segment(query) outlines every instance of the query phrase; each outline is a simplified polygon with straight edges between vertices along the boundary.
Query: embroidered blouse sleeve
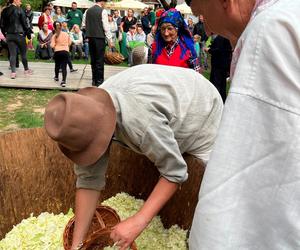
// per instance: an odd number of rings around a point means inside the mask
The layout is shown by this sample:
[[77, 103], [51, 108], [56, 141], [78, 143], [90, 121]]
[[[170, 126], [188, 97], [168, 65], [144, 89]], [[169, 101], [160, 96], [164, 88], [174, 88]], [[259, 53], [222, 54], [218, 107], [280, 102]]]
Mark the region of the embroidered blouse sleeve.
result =
[[189, 64], [190, 68], [194, 69], [195, 71], [201, 73], [201, 68], [199, 60], [197, 57], [195, 58], [191, 56], [189, 60]]

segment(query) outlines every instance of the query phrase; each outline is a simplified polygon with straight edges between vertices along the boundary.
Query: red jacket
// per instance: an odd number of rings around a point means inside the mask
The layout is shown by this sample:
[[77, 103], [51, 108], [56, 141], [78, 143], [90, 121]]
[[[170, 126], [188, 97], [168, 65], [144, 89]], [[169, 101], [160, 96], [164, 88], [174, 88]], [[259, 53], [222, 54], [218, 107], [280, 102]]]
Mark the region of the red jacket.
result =
[[39, 17], [38, 21], [38, 25], [39, 29], [42, 29], [44, 23], [47, 22], [48, 24], [48, 29], [51, 31], [53, 31], [54, 27], [53, 26], [53, 21], [51, 17], [52, 16], [48, 16], [44, 13], [41, 13], [43, 14]]
[[[181, 67], [186, 68], [190, 68], [188, 61], [189, 61], [190, 57], [190, 52], [188, 49], [182, 59], [180, 59], [181, 53], [181, 49], [180, 45], [178, 45], [172, 55], [169, 57], [165, 48], [163, 48], [162, 53], [156, 58], [155, 62], [152, 63], [157, 64], [165, 65]], [[152, 45], [152, 55], [154, 58], [154, 55], [156, 51], [156, 44], [155, 41]]]

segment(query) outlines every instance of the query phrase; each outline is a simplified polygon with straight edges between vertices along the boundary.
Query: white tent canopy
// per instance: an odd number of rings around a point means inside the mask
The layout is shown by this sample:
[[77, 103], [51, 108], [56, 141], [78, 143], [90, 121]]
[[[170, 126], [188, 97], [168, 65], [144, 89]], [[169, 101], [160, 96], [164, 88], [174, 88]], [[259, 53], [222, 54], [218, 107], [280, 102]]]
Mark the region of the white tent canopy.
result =
[[191, 8], [184, 2], [184, 3], [177, 5], [175, 8], [183, 14], [192, 14]]
[[138, 10], [142, 10], [146, 7], [148, 7], [149, 6], [139, 1], [135, 0], [123, 0], [119, 2], [107, 2], [105, 6], [105, 8], [119, 10], [125, 10], [129, 9]]
[[[74, 3], [74, 0], [56, 0], [51, 3], [55, 6], [66, 7], [70, 7], [70, 9], [73, 1]], [[87, 0], [75, 0], [76, 4], [77, 2], [77, 7], [80, 8], [89, 8], [94, 5], [94, 2]]]

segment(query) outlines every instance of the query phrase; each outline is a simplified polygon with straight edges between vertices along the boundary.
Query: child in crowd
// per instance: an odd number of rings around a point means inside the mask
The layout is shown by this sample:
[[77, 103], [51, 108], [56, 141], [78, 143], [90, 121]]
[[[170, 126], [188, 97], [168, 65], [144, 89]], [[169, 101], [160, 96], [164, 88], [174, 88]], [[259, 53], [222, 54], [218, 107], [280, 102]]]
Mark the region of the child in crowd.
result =
[[68, 33], [69, 35], [70, 32], [68, 26], [68, 24], [67, 19], [62, 19], [60, 20], [62, 27], [62, 31]]
[[193, 36], [194, 40], [194, 45], [196, 52], [197, 56], [199, 59], [199, 61], [201, 61], [200, 52], [200, 48], [201, 36], [197, 34], [196, 34]]
[[[68, 20], [64, 18], [62, 19], [61, 19], [62, 31], [66, 33], [70, 36], [70, 32], [68, 26]], [[74, 69], [73, 66], [71, 59], [71, 57], [69, 53], [68, 54], [68, 61], [67, 63], [70, 69], [71, 74], [73, 72], [75, 72], [79, 69]]]
[[71, 41], [70, 37], [67, 33], [62, 31], [62, 24], [58, 21], [54, 22], [54, 30], [55, 32], [51, 40], [51, 46], [54, 50], [55, 70], [55, 75], [54, 79], [57, 83], [59, 80], [59, 71], [61, 68], [62, 72], [62, 79], [61, 86], [64, 87], [66, 86], [66, 82], [67, 72], [66, 67], [68, 62], [69, 54], [69, 46], [71, 45]]
[[126, 39], [127, 45], [128, 47], [129, 42], [135, 41], [136, 33], [136, 27], [137, 26], [134, 25], [130, 26], [129, 30], [126, 34]]
[[146, 40], [146, 36], [145, 32], [144, 32], [142, 27], [141, 25], [137, 25], [137, 32], [135, 36], [135, 41], [145, 42]]
[[126, 34], [126, 44], [128, 52], [128, 66], [131, 66], [132, 62], [132, 48], [131, 44], [136, 40], [136, 27], [137, 26], [133, 25], [129, 27], [129, 31]]

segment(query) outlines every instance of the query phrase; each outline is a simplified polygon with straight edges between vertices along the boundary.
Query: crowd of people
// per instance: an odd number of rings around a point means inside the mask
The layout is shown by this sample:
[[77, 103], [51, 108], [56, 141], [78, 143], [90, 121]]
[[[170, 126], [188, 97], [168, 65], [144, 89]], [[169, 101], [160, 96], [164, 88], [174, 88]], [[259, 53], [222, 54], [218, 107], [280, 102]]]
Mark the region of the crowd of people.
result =
[[[208, 68], [207, 53], [211, 53], [214, 58], [219, 50], [207, 48], [208, 35], [205, 31], [203, 21], [203, 16], [199, 15], [199, 21], [195, 25], [192, 18], [184, 19], [180, 12], [174, 9], [164, 13], [162, 9], [153, 10], [149, 7], [145, 8], [138, 16], [133, 9], [128, 9], [125, 16], [120, 16], [119, 10], [106, 11], [104, 5], [105, 17], [100, 20], [103, 24], [106, 41], [112, 51], [119, 51], [127, 61], [129, 66], [135, 65], [133, 56], [146, 58], [146, 60], [135, 59], [137, 62], [163, 64], [188, 68], [192, 68], [198, 72], [202, 72]], [[58, 6], [54, 7], [51, 2], [44, 7], [43, 12], [38, 20], [38, 25], [39, 31], [35, 36], [32, 25], [33, 15], [30, 4], [27, 4], [24, 11], [21, 8], [20, 0], [10, 0], [9, 6], [3, 10], [1, 17], [2, 32], [8, 39], [3, 38], [3, 43], [10, 47], [9, 51], [9, 56], [12, 80], [16, 77], [16, 66], [18, 66], [18, 54], [21, 55], [26, 74], [32, 74], [28, 67], [26, 56], [26, 49], [35, 50], [35, 59], [61, 61], [61, 57], [55, 57], [59, 44], [50, 42], [58, 36], [54, 36], [57, 31], [54, 25], [60, 23], [59, 29], [67, 34], [70, 38], [70, 44], [67, 46], [63, 46], [66, 50], [68, 57], [67, 63], [72, 73], [76, 71], [73, 67], [72, 61], [78, 59], [90, 59], [89, 53], [91, 43], [89, 41], [95, 37], [88, 37], [85, 22], [87, 10], [83, 13], [77, 6], [76, 2], [72, 3], [71, 7], [67, 13], [63, 13], [62, 9]], [[23, 18], [24, 25], [19, 25], [20, 31], [18, 35], [21, 42], [10, 42], [11, 32], [17, 32], [7, 30], [9, 20], [10, 17], [5, 14], [9, 8], [17, 8], [20, 16]], [[230, 71], [222, 72], [222, 80], [220, 80], [220, 74], [214, 77], [219, 71], [214, 70], [211, 79], [218, 86], [218, 81], [226, 85], [226, 79]], [[101, 71], [100, 78], [93, 75], [92, 84], [99, 85], [103, 82], [103, 74]], [[33, 39], [36, 35], [37, 45], [33, 49]], [[65, 87], [66, 76], [64, 76], [61, 85]], [[92, 55], [92, 66], [96, 60]], [[99, 67], [103, 67], [102, 58]], [[136, 48], [143, 45], [145, 49]], [[95, 82], [95, 77], [100, 79]], [[54, 79], [57, 80], [56, 72]], [[221, 86], [222, 90], [227, 87]]]

